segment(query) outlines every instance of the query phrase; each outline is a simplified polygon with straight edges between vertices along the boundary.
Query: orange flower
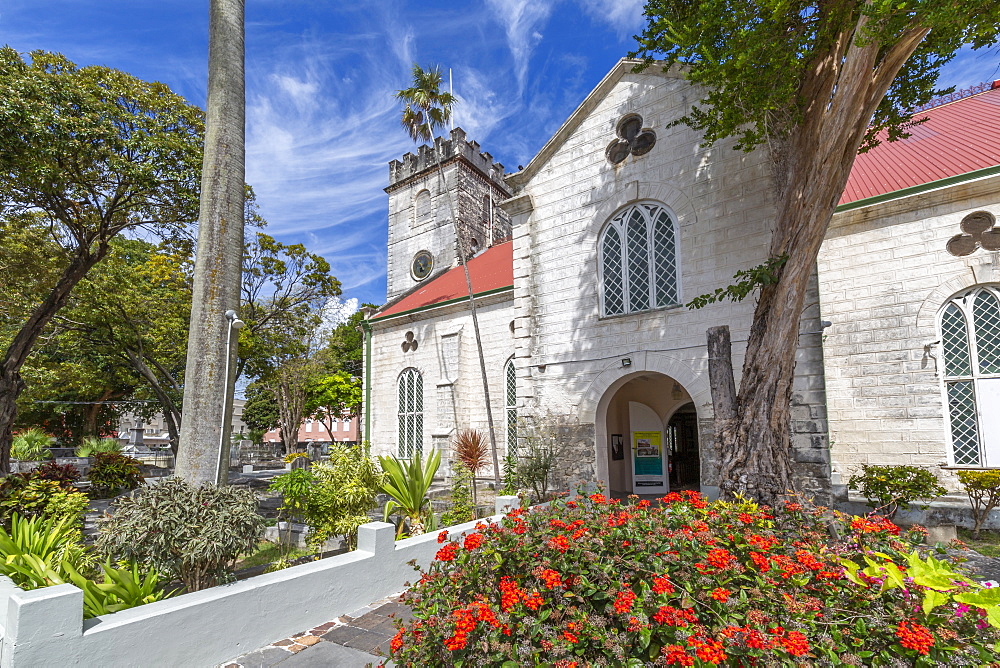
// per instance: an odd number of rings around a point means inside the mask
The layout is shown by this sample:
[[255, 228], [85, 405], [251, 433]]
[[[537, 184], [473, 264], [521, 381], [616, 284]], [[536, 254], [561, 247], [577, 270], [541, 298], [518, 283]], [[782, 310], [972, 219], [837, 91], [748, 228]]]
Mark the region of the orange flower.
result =
[[711, 598], [724, 603], [730, 598], [731, 592], [724, 588], [716, 588], [711, 594]]
[[930, 648], [934, 646], [935, 640], [934, 635], [929, 629], [914, 622], [904, 620], [898, 626], [896, 632], [896, 636], [900, 639], [900, 643], [904, 648], [913, 650], [923, 655], [928, 655]]

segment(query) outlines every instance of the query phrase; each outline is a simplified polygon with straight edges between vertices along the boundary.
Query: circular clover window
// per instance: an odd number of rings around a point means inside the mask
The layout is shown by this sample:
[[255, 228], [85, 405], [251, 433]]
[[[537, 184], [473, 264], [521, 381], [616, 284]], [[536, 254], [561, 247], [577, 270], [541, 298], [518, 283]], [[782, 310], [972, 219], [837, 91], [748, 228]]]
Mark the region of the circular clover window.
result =
[[414, 278], [419, 281], [427, 277], [432, 271], [434, 262], [432, 254], [429, 251], [423, 250], [417, 253], [414, 257], [411, 264], [411, 272]]

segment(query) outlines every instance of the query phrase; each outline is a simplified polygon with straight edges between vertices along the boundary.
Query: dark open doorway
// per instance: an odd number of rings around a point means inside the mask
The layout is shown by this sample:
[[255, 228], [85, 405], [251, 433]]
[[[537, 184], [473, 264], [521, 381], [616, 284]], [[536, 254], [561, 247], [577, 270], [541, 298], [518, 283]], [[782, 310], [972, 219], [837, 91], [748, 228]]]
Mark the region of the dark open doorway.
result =
[[696, 410], [694, 403], [688, 403], [677, 410], [668, 422], [666, 433], [666, 439], [670, 454], [671, 469], [670, 478], [671, 490], [700, 489], [700, 459], [698, 441], [698, 426]]

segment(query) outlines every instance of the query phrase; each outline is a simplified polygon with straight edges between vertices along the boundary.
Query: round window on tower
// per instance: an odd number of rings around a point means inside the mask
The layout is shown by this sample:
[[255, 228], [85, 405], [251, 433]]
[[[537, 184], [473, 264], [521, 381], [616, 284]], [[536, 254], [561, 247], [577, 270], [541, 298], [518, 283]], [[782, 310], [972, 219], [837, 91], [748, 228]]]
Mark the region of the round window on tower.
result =
[[414, 279], [418, 281], [422, 280], [430, 274], [433, 268], [433, 256], [429, 251], [423, 250], [417, 253], [414, 257], [411, 264], [411, 272]]

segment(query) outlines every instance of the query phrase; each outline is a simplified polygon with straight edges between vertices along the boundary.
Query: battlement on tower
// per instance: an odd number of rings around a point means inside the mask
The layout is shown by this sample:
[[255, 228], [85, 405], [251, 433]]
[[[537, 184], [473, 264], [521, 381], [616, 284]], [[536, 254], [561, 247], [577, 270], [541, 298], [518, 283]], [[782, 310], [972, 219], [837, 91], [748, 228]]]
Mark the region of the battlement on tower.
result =
[[421, 144], [416, 154], [409, 152], [403, 155], [401, 160], [394, 160], [389, 163], [389, 185], [387, 190], [392, 189], [395, 185], [451, 159], [457, 157], [463, 158], [495, 182], [503, 183], [504, 169], [502, 164], [495, 161], [490, 153], [480, 151], [480, 146], [477, 142], [466, 139], [466, 133], [460, 128], [454, 128], [449, 134], [449, 138], [436, 137], [433, 145]]

